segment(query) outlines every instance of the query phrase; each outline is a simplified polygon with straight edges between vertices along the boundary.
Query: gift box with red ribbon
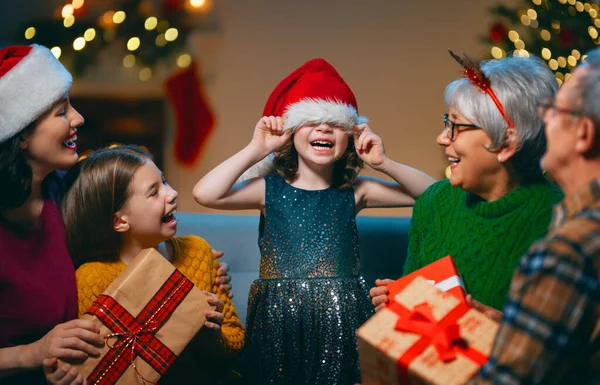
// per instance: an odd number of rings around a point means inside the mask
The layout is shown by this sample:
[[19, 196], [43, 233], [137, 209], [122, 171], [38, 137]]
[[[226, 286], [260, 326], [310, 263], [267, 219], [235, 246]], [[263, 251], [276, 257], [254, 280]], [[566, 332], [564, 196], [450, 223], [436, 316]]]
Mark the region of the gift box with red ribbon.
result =
[[205, 321], [204, 311], [212, 309], [205, 294], [154, 249], [146, 249], [141, 252], [95, 301], [83, 318], [95, 320], [106, 343], [99, 357], [90, 357], [81, 363], [71, 362], [87, 379], [87, 384], [94, 385], [123, 384], [155, 384], [173, 363], [186, 346], [200, 330]]
[[404, 289], [395, 294], [392, 300], [385, 309], [380, 310], [357, 331], [362, 380], [362, 385], [385, 385], [408, 384], [460, 385], [466, 383], [488, 359], [498, 327], [498, 324], [472, 308], [452, 294], [438, 290], [423, 277], [417, 276], [405, 284]]
[[451, 256], [446, 256], [416, 271], [401, 278], [387, 286], [388, 290], [388, 298], [391, 299], [398, 293], [404, 289], [416, 276], [421, 276], [427, 279], [429, 283], [433, 285], [442, 291], [451, 293], [463, 301], [466, 301], [466, 291], [465, 286], [461, 277]]

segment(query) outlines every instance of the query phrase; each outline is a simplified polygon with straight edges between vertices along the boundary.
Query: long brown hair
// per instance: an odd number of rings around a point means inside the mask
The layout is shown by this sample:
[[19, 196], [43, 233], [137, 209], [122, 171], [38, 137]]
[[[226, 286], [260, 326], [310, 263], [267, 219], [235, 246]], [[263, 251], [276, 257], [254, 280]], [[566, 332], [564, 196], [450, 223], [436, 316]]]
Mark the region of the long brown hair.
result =
[[115, 213], [122, 208], [130, 195], [129, 186], [136, 171], [148, 161], [152, 159], [151, 155], [137, 146], [129, 145], [125, 145], [117, 147], [102, 149], [95, 151], [72, 168], [65, 178], [66, 188], [61, 208], [66, 232], [67, 248], [76, 265], [91, 261], [117, 261], [122, 240], [121, 235], [114, 230], [113, 226]]
[[[352, 188], [360, 170], [363, 166], [363, 162], [356, 152], [354, 144], [354, 139], [351, 135], [348, 139], [348, 144], [346, 150], [340, 159], [334, 163], [332, 187], [342, 190]], [[298, 154], [294, 145], [294, 135], [292, 135], [286, 144], [279, 150], [275, 152], [274, 161], [276, 171], [282, 177], [287, 180], [293, 181], [297, 177], [298, 165]]]

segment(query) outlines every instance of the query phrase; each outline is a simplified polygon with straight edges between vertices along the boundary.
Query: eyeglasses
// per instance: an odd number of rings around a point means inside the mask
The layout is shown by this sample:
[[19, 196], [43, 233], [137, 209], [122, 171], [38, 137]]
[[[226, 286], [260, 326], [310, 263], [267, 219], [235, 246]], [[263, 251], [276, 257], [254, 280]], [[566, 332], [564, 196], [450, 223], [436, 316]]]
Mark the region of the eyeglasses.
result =
[[[449, 115], [447, 113], [443, 115], [444, 119], [444, 125], [447, 136], [450, 140], [454, 140], [459, 131], [477, 129], [482, 128], [473, 124], [467, 124], [457, 123], [449, 119]], [[461, 128], [463, 129], [456, 130], [457, 127]]]
[[580, 117], [584, 115], [582, 111], [575, 110], [559, 107], [555, 105], [555, 100], [552, 98], [545, 98], [538, 102], [537, 107], [537, 111], [540, 118], [543, 119], [546, 114], [549, 110], [552, 110], [552, 114], [560, 113], [567, 114]]

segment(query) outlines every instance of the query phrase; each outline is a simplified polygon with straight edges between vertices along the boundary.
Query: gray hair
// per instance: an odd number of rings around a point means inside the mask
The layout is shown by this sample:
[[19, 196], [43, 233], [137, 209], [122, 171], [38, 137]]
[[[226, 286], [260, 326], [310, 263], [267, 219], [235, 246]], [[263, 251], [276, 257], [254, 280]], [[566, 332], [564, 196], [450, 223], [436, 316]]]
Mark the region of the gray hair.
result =
[[[492, 89], [503, 106], [508, 117], [512, 120], [518, 138], [517, 149], [510, 162], [513, 169], [520, 177], [527, 177], [541, 175], [540, 160], [546, 148], [546, 141], [542, 122], [537, 112], [537, 104], [539, 100], [554, 96], [558, 88], [558, 83], [554, 75], [540, 58], [532, 57], [511, 57], [481, 62], [481, 68], [490, 80]], [[474, 124], [482, 128], [491, 139], [492, 143], [487, 149], [494, 152], [506, 145], [508, 124], [490, 97], [465, 78], [461, 78], [450, 83], [445, 90], [445, 101], [448, 106], [455, 109]]]
[[588, 52], [584, 64], [589, 70], [582, 79], [576, 86], [577, 97], [580, 110], [582, 111], [584, 115], [589, 117], [595, 122], [596, 130], [600, 130], [600, 48], [596, 48]]

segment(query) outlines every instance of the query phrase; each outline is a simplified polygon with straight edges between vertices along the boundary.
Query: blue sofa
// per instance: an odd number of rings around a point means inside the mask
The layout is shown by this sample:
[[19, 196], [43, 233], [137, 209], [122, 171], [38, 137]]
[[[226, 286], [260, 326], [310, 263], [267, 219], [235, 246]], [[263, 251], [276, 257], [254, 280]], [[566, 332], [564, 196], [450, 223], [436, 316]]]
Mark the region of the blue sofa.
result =
[[[258, 228], [259, 216], [251, 216], [219, 214], [178, 213], [178, 235], [194, 234], [203, 238], [209, 242], [213, 248], [224, 251], [223, 261], [229, 263], [233, 286], [232, 291], [234, 295], [233, 301], [241, 320], [245, 325], [248, 292], [252, 281], [258, 278], [258, 274], [260, 255], [258, 247]], [[373, 285], [375, 279], [384, 277], [395, 278], [400, 277], [406, 256], [410, 218], [406, 217], [380, 217], [358, 216], [357, 221], [359, 236], [361, 267], [362, 274], [369, 286]]]

